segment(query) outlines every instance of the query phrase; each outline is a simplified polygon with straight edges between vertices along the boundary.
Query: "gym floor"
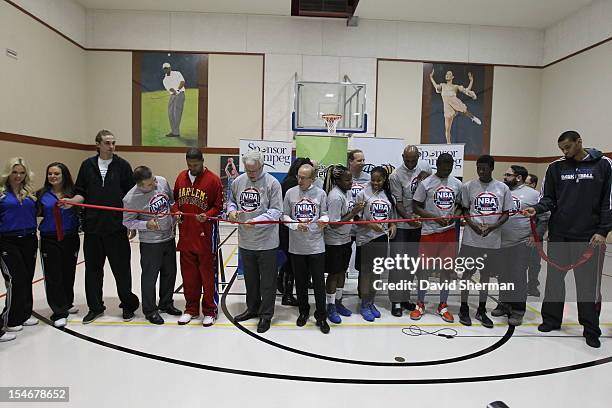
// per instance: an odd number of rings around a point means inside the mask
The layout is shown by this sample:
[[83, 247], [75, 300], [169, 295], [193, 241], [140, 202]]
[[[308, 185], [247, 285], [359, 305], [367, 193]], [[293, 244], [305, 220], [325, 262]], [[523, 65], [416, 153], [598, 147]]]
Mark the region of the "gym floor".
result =
[[[406, 312], [401, 319], [391, 316], [386, 296], [379, 296], [377, 304], [383, 316], [374, 323], [366, 323], [358, 313], [331, 327], [331, 334], [325, 335], [318, 330], [312, 317], [305, 327], [296, 327], [297, 309], [281, 305], [279, 296], [271, 330], [261, 335], [255, 333], [256, 319], [236, 325], [228, 319], [244, 310], [244, 281], [235, 278], [237, 237], [234, 227], [222, 227], [222, 250], [227, 283], [220, 295], [219, 318], [214, 326], [205, 329], [197, 320], [186, 326], [177, 326], [177, 317], [164, 315], [166, 322], [162, 327], [149, 324], [140, 311], [134, 321], [123, 323], [113, 277], [108, 266], [104, 286], [106, 315], [89, 325], [82, 325], [81, 320], [87, 311], [84, 289], [84, 263], [77, 265], [75, 304], [81, 311], [70, 316], [68, 326], [63, 330], [54, 328], [48, 318], [51, 314], [45, 298], [41, 269], [37, 266], [34, 288], [35, 314], [43, 320], [36, 326], [24, 328], [15, 341], [0, 344], [1, 361], [0, 382], [3, 386], [49, 386], [70, 388], [70, 402], [60, 405], [74, 407], [126, 407], [130, 406], [171, 407], [201, 406], [218, 403], [227, 406], [271, 406], [311, 407], [315, 404], [354, 407], [393, 402], [431, 406], [484, 407], [494, 401], [502, 401], [510, 407], [563, 407], [568, 406], [608, 407], [612, 353], [612, 308], [605, 302], [601, 313], [602, 345], [600, 349], [586, 347], [574, 304], [567, 303], [562, 331], [544, 334], [536, 330], [541, 321], [539, 300], [530, 296], [524, 325], [513, 329], [496, 317], [494, 329], [445, 323], [433, 312], [437, 294], [429, 294], [426, 314], [418, 323], [418, 327], [429, 332], [444, 328], [444, 334], [457, 334], [452, 339], [426, 334], [411, 337], [407, 328], [413, 324]], [[140, 296], [138, 238], [132, 241], [133, 290]], [[603, 293], [610, 293], [612, 286], [612, 252], [608, 249], [602, 284]], [[357, 312], [356, 280], [348, 279], [345, 304]], [[179, 272], [174, 304], [181, 309], [184, 305]], [[458, 311], [458, 297], [451, 294], [449, 309], [456, 315]], [[496, 293], [491, 293], [488, 310], [495, 307]], [[567, 288], [574, 286], [571, 272], [567, 279]], [[539, 279], [544, 283], [546, 266]], [[41, 405], [22, 403], [23, 407]]]

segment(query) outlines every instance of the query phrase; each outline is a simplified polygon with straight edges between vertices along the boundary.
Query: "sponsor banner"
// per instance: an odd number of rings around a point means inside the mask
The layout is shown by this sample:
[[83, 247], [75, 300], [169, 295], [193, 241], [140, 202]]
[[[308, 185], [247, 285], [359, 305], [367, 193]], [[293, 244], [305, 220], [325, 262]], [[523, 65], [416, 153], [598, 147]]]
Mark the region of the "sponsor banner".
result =
[[[364, 152], [366, 163], [363, 170], [368, 173], [376, 166], [382, 166], [391, 167], [395, 169], [403, 163], [402, 154], [406, 144], [403, 139], [387, 138], [360, 137], [352, 136], [351, 149], [359, 149]], [[464, 155], [464, 144], [419, 144], [418, 147], [421, 155], [421, 159], [427, 161], [435, 172], [437, 157], [442, 153], [449, 153], [455, 158], [455, 165], [451, 174], [456, 177], [463, 177]]]
[[[272, 175], [280, 181], [283, 180], [290, 167], [292, 160], [292, 143], [283, 141], [257, 140], [240, 139], [240, 156], [251, 151], [260, 151], [264, 160], [264, 170]], [[245, 171], [243, 161], [239, 159], [239, 170], [241, 173]]]

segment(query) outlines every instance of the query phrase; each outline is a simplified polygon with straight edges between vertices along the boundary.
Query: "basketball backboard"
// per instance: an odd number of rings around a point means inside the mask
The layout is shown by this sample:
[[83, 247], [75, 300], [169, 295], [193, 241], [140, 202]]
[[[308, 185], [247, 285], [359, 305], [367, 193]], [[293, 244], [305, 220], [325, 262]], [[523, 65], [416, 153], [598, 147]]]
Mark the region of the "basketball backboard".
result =
[[326, 82], [296, 81], [294, 96], [294, 110], [292, 114], [292, 128], [294, 132], [321, 132], [328, 133], [328, 129], [321, 115], [334, 114], [342, 115], [336, 126], [336, 133], [365, 133], [367, 129], [366, 96], [366, 84], [362, 83], [340, 82]]

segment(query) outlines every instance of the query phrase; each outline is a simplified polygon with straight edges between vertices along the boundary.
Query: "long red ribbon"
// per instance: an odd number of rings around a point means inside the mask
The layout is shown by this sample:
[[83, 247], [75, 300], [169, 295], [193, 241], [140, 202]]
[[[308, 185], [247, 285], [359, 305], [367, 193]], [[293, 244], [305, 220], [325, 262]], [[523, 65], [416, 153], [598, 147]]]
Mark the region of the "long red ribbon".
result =
[[[585, 263], [594, 256], [595, 252], [595, 248], [589, 245], [579, 259], [575, 263], [568, 265], [560, 265], [550, 259], [544, 251], [542, 243], [537, 233], [536, 226], [535, 217], [530, 217], [530, 224], [532, 235], [534, 239], [536, 249], [540, 257], [549, 264], [558, 269], [565, 272], [574, 269], [579, 266]], [[601, 252], [605, 251], [605, 245], [600, 246], [600, 256]]]
[[[143, 210], [129, 209], [106, 206], [87, 204], [76, 204], [64, 202], [59, 200], [53, 211], [56, 225], [57, 238], [59, 241], [63, 240], [63, 231], [61, 215], [59, 204], [64, 203], [79, 207], [110, 211], [126, 212], [150, 215], [165, 216], [169, 215], [174, 216], [194, 216], [199, 215], [194, 213], [171, 213], [151, 212]], [[530, 220], [531, 230], [539, 256], [551, 265], [560, 270], [567, 271], [583, 264], [589, 260], [595, 253], [594, 248], [590, 246], [588, 247], [577, 262], [572, 264], [563, 266], [559, 265], [550, 259], [544, 252], [536, 230], [536, 224], [533, 216]], [[350, 221], [323, 222], [323, 224], [335, 225], [352, 224], [393, 223], [420, 221], [433, 221], [445, 219], [460, 219], [501, 215], [503, 213], [491, 213], [493, 214], [472, 215], [426, 218], [390, 219], [392, 220], [372, 220]], [[217, 217], [208, 217], [210, 220], [235, 224], [248, 224], [252, 225], [261, 224], [277, 224], [300, 223], [297, 221], [269, 220], [247, 223], [249, 222], [233, 221], [224, 219]]]

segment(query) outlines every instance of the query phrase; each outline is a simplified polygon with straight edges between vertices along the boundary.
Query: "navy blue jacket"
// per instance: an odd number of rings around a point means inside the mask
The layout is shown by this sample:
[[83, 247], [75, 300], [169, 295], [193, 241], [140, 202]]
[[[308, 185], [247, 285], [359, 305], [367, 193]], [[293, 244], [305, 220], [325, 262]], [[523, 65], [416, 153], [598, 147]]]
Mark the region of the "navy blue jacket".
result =
[[0, 194], [0, 234], [13, 235], [24, 235], [36, 232], [36, 201], [30, 197], [26, 197], [21, 203], [12, 191], [7, 191]]
[[579, 162], [572, 159], [561, 158], [550, 164], [548, 168], [544, 179], [539, 203], [534, 207], [537, 213], [551, 211], [551, 216], [549, 222], [549, 234], [580, 241], [588, 240], [596, 233], [606, 236], [612, 229], [612, 194], [611, 190], [612, 176], [612, 160], [606, 157], [598, 149], [586, 149], [588, 155], [584, 160]]
[[[41, 235], [56, 235], [56, 225], [53, 210], [58, 200], [56, 196], [53, 192], [48, 190], [41, 195], [38, 200], [38, 205], [40, 209], [39, 214], [43, 217], [39, 227]], [[69, 209], [60, 209], [61, 213], [63, 233], [66, 235], [77, 233], [79, 224], [79, 220], [76, 211], [76, 207]]]

